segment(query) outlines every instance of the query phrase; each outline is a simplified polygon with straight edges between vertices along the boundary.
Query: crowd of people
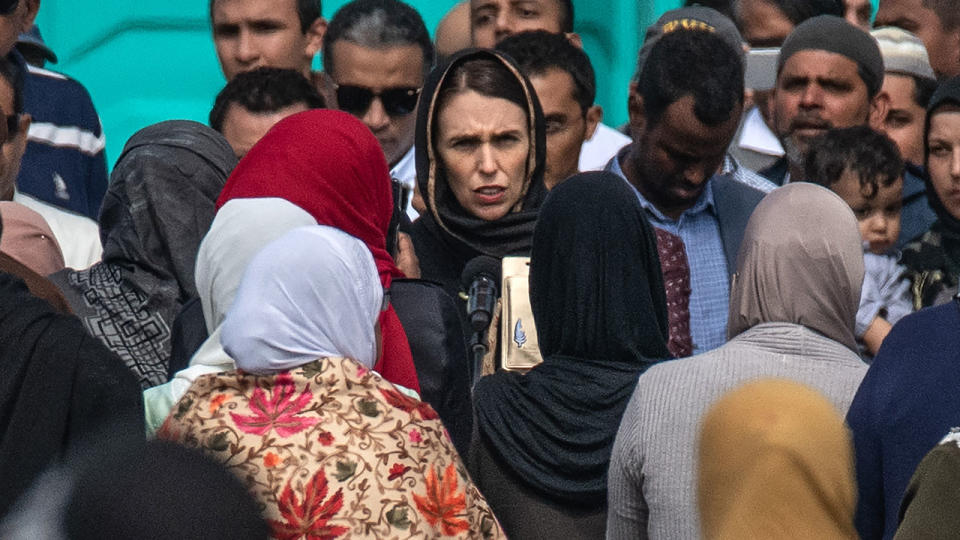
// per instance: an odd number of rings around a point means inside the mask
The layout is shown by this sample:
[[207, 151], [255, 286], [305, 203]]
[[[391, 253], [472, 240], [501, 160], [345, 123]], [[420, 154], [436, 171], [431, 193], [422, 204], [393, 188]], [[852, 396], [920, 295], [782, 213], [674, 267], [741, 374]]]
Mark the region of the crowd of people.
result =
[[960, 371], [960, 2], [956, 0], [880, 0], [877, 12], [864, 0], [707, 0], [668, 11], [646, 30], [626, 97], [630, 121], [619, 127], [606, 125], [596, 95], [598, 75], [577, 34], [572, 0], [464, 0], [448, 12], [432, 38], [416, 9], [399, 0], [351, 0], [326, 20], [318, 0], [209, 0], [213, 42], [227, 83], [212, 102], [208, 125], [173, 119], [145, 127], [128, 140], [107, 182], [102, 127], [81, 84], [43, 66], [56, 60], [33, 25], [41, 0], [0, 0], [0, 359], [0, 538], [783, 538], [953, 538], [960, 534]]

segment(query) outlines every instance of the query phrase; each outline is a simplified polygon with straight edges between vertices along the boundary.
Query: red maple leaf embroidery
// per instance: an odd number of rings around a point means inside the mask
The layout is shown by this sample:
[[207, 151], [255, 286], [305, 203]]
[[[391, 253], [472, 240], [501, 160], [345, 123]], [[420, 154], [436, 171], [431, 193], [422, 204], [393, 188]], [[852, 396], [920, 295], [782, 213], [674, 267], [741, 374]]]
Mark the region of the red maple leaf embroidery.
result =
[[390, 481], [394, 480], [399, 477], [403, 476], [411, 467], [396, 463], [391, 468], [389, 472], [388, 480]]
[[249, 403], [249, 408], [253, 415], [245, 416], [234, 413], [229, 413], [239, 429], [246, 433], [258, 435], [265, 435], [274, 429], [280, 437], [289, 437], [319, 422], [319, 418], [297, 416], [311, 400], [313, 396], [308, 387], [297, 398], [293, 399], [296, 389], [295, 385], [289, 376], [280, 375], [275, 378], [272, 394], [272, 398], [268, 399], [263, 389], [258, 388], [254, 391]]
[[381, 388], [380, 391], [389, 405], [409, 413], [414, 411], [418, 412], [423, 420], [430, 420], [440, 418], [429, 404], [409, 397], [396, 390], [391, 389], [387, 390]]
[[325, 472], [321, 469], [305, 484], [302, 504], [299, 503], [289, 481], [286, 485], [278, 502], [278, 508], [285, 522], [270, 520], [273, 536], [279, 540], [296, 540], [302, 538], [310, 540], [332, 540], [346, 533], [349, 529], [345, 527], [328, 525], [328, 521], [340, 511], [343, 505], [342, 488], [337, 490], [328, 500], [324, 501], [328, 492], [328, 484]]
[[445, 470], [442, 482], [438, 480], [437, 468], [431, 466], [426, 475], [426, 494], [422, 496], [414, 493], [413, 498], [418, 510], [431, 526], [439, 525], [443, 534], [447, 536], [453, 536], [469, 530], [469, 524], [466, 520], [455, 517], [466, 509], [465, 493], [458, 491], [458, 481], [455, 466], [451, 463]]

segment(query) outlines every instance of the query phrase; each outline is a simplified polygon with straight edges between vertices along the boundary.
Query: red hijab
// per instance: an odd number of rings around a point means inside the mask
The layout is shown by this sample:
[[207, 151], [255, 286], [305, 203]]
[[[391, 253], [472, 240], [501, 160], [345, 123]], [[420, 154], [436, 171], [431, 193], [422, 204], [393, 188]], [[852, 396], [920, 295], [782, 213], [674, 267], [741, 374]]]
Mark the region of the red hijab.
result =
[[[281, 120], [248, 152], [231, 174], [217, 202], [218, 209], [231, 199], [276, 197], [290, 201], [311, 214], [319, 224], [337, 228], [363, 241], [374, 257], [383, 287], [389, 288], [393, 277], [404, 278], [386, 248], [386, 235], [392, 213], [392, 199], [389, 170], [378, 141], [364, 125], [351, 115], [338, 111], [317, 109], [299, 113]], [[384, 353], [375, 368], [389, 381], [420, 391], [406, 335], [392, 307], [380, 316]]]

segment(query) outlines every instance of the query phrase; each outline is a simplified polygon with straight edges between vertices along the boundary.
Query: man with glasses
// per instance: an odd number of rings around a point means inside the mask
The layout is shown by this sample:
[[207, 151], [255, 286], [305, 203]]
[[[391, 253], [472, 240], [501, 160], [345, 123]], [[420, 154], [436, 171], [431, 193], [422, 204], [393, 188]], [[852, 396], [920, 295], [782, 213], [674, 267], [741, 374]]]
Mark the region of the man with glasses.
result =
[[323, 57], [325, 71], [333, 83], [339, 108], [354, 115], [370, 128], [379, 141], [391, 170], [391, 175], [409, 190], [415, 189], [416, 177], [414, 148], [417, 101], [426, 75], [434, 61], [434, 48], [422, 19], [415, 9], [397, 0], [354, 0], [341, 8], [331, 20], [324, 38]]

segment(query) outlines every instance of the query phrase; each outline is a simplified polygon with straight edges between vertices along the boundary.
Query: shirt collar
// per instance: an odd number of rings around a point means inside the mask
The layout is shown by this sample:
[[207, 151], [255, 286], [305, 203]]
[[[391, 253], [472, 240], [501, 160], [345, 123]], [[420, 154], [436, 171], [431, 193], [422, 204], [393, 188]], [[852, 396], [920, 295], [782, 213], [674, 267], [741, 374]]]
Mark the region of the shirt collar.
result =
[[[613, 157], [609, 171], [621, 177], [635, 192], [642, 207], [646, 210], [657, 220], [663, 222], [676, 222], [680, 219], [673, 219], [665, 215], [643, 196], [641, 192], [628, 180], [620, 164], [620, 156], [626, 155], [622, 153]], [[707, 182], [704, 190], [694, 205], [682, 213], [681, 217], [685, 216], [694, 215], [704, 212], [709, 212], [715, 216], [715, 205], [712, 187], [713, 183], [713, 176]], [[726, 170], [726, 163], [724, 163], [724, 170]]]

